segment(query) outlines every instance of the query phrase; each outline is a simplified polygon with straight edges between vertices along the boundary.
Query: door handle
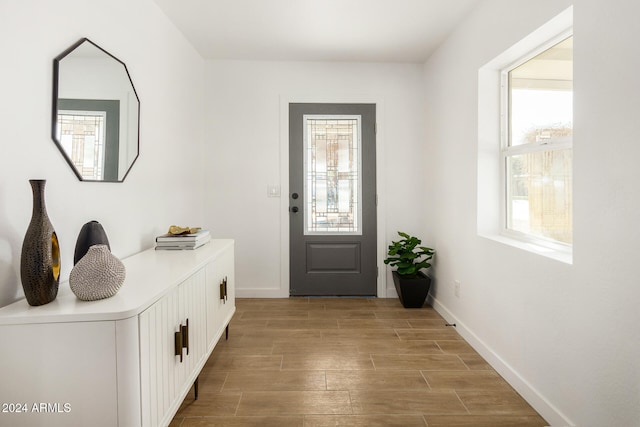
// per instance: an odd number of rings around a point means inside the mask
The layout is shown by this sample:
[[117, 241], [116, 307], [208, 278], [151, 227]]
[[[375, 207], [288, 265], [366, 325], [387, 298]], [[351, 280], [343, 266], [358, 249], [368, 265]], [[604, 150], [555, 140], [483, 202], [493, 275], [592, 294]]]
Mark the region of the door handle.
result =
[[293, 213], [297, 213], [299, 210], [300, 209], [296, 206], [294, 206], [290, 208], [290, 211]]

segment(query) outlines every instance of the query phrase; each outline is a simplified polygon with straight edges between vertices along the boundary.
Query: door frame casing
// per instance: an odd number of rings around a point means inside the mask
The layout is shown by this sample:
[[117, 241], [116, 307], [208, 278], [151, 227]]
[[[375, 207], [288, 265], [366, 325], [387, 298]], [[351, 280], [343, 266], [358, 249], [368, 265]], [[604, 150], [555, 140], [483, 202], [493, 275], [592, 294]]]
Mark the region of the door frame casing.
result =
[[290, 259], [289, 206], [290, 202], [289, 197], [289, 104], [293, 103], [338, 104], [376, 104], [376, 177], [377, 199], [377, 218], [376, 231], [377, 235], [376, 260], [378, 271], [376, 287], [378, 298], [387, 298], [386, 283], [386, 267], [383, 261], [385, 257], [386, 228], [385, 223], [385, 185], [380, 185], [386, 182], [384, 178], [385, 174], [383, 162], [384, 157], [384, 103], [382, 97], [371, 96], [339, 97], [307, 96], [293, 95], [280, 95], [280, 186], [281, 190], [280, 211], [280, 286], [277, 297], [284, 298], [289, 297], [290, 281]]

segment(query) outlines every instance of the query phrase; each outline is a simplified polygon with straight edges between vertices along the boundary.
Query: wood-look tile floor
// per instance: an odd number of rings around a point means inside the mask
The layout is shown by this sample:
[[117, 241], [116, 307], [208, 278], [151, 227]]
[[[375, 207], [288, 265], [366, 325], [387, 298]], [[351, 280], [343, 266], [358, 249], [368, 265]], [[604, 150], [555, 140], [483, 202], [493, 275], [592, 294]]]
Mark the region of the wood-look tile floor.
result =
[[426, 306], [421, 309], [404, 309], [396, 299], [354, 298], [291, 298], [287, 299], [236, 299], [237, 311], [230, 325], [229, 339], [220, 341], [200, 374], [198, 400], [194, 401], [193, 391], [188, 395], [169, 427], [220, 426], [404, 426], [492, 426], [547, 426], [546, 422], [449, 326], [435, 310]]

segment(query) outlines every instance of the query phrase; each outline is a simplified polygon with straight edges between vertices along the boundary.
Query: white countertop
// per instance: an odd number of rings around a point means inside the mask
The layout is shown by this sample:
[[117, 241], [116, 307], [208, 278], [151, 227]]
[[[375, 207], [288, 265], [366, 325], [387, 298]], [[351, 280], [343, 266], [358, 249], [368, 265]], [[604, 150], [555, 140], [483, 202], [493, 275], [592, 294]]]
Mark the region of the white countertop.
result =
[[126, 278], [118, 293], [113, 297], [96, 301], [81, 301], [71, 291], [67, 282], [62, 282], [56, 299], [50, 303], [35, 307], [29, 305], [25, 298], [0, 309], [0, 325], [30, 324], [37, 323], [91, 321], [109, 321], [125, 319], [139, 314], [177, 285], [220, 255], [223, 251], [234, 244], [233, 239], [215, 239], [195, 250], [157, 250], [153, 248], [131, 256], [122, 260], [126, 269]]

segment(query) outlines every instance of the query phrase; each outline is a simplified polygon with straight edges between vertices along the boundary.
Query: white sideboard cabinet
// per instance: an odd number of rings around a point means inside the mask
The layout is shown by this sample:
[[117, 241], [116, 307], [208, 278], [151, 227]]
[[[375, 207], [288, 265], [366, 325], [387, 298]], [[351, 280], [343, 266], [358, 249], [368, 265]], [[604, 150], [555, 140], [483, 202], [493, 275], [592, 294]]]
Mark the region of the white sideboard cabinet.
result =
[[23, 299], [0, 309], [0, 426], [56, 427], [61, 426], [147, 427], [168, 426], [219, 339], [228, 333], [228, 325], [235, 311], [234, 240], [219, 239], [192, 251], [164, 251], [148, 250], [122, 260], [128, 273], [125, 282], [116, 296], [104, 300], [88, 302], [79, 301], [64, 282], [56, 300], [44, 306], [32, 307]]

